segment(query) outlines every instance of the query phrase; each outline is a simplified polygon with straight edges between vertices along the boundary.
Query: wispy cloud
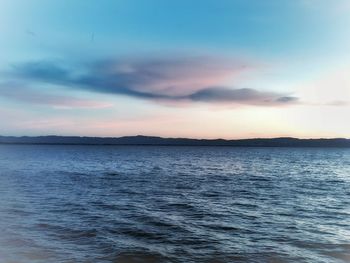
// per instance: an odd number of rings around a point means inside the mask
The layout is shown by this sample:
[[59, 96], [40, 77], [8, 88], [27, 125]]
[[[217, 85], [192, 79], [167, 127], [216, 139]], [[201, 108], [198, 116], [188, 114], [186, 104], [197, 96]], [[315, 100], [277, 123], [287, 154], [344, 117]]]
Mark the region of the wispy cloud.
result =
[[336, 101], [332, 101], [325, 104], [323, 105], [330, 106], [338, 106], [336, 107], [341, 106], [339, 107], [346, 106], [350, 106], [350, 101], [340, 100], [334, 100]]
[[299, 98], [282, 93], [267, 91], [261, 91], [249, 88], [231, 87], [225, 85], [228, 79], [232, 80], [237, 75], [248, 69], [252, 70], [253, 66], [243, 62], [220, 58], [200, 57], [159, 57], [157, 58], [147, 58], [95, 61], [80, 65], [78, 69], [66, 67], [60, 63], [43, 61], [27, 63], [15, 66], [10, 74], [14, 78], [32, 82], [44, 82], [64, 86], [68, 88], [89, 90], [95, 92], [129, 96], [143, 99], [173, 102], [202, 102], [216, 104], [225, 103], [268, 106], [293, 104], [297, 102]]
[[0, 83], [0, 97], [4, 97], [13, 100], [21, 102], [39, 105], [49, 105], [55, 108], [65, 109], [78, 108], [89, 108], [94, 109], [101, 108], [105, 108], [113, 106], [113, 104], [105, 102], [98, 101], [79, 98], [74, 97], [70, 96], [54, 95], [45, 93], [26, 86], [22, 84], [18, 83]]
[[245, 104], [260, 105], [286, 104], [290, 103], [294, 103], [298, 101], [297, 97], [288, 96], [284, 96], [278, 93], [257, 91], [257, 90], [247, 88], [233, 89], [222, 87], [213, 87], [200, 90], [190, 95], [190, 99], [194, 101], [215, 102], [227, 102], [225, 103], [233, 102]]

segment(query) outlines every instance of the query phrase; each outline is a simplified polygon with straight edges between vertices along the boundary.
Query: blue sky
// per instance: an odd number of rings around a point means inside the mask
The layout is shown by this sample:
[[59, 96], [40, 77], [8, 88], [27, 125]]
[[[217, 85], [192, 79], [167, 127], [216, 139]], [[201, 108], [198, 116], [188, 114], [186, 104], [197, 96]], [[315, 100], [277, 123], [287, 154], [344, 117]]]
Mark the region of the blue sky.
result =
[[[345, 121], [349, 111], [350, 89], [349, 67], [350, 5], [346, 0], [331, 1], [323, 0], [272, 0], [268, 1], [238, 0], [165, 1], [157, 0], [46, 1], [42, 0], [1, 0], [0, 19], [0, 120], [3, 124], [0, 128], [0, 134], [29, 135], [52, 134], [114, 136], [141, 134], [149, 135], [199, 137], [211, 138], [220, 137], [230, 138], [287, 136], [310, 137], [349, 137], [350, 127]], [[328, 125], [323, 125], [326, 117]]]

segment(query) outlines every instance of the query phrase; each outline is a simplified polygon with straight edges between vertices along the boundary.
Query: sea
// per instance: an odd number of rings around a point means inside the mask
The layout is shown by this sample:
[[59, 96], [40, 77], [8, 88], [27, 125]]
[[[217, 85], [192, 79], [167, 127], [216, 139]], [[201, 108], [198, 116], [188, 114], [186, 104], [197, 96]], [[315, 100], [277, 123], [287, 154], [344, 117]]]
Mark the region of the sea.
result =
[[339, 263], [350, 262], [350, 149], [330, 148], [277, 148], [126, 146], [31, 145], [0, 145], [0, 263], [135, 263], [171, 262], [188, 263], [194, 262], [215, 263], [237, 262], [268, 263], [300, 262], [321, 263]]

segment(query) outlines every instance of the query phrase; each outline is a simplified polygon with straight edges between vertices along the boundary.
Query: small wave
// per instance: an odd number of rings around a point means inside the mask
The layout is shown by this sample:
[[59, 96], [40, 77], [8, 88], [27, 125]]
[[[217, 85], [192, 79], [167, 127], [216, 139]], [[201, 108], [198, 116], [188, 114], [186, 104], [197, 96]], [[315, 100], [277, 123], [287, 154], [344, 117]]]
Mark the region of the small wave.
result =
[[170, 260], [168, 258], [158, 253], [152, 252], [122, 252], [117, 255], [117, 256], [113, 261], [113, 263], [162, 263], [167, 262]]
[[166, 235], [163, 234], [158, 232], [152, 231], [148, 231], [141, 229], [129, 227], [125, 228], [121, 228], [117, 230], [117, 233], [123, 235], [134, 238], [139, 239], [151, 240], [156, 241], [164, 241], [166, 236]]
[[40, 223], [36, 225], [38, 229], [51, 232], [53, 235], [57, 236], [62, 239], [69, 240], [78, 240], [86, 238], [93, 238], [97, 236], [97, 230], [95, 229], [75, 229], [67, 227], [56, 225], [44, 223]]
[[220, 231], [238, 231], [241, 229], [233, 226], [218, 224], [206, 224], [204, 225], [203, 226], [213, 230]]

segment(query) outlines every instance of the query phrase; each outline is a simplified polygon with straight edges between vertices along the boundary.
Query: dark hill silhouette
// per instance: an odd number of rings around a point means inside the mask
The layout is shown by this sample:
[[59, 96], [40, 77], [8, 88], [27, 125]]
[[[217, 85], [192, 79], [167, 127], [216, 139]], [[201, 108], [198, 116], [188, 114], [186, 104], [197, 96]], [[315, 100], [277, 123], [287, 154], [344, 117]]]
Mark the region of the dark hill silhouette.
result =
[[167, 138], [148, 136], [142, 136], [109, 137], [90, 137], [68, 136], [41, 136], [33, 137], [25, 136], [21, 137], [9, 136], [0, 136], [0, 144], [61, 144], [84, 145], [147, 145], [188, 146], [223, 146], [246, 147], [350, 147], [350, 139], [339, 138], [329, 139], [302, 139], [285, 137], [279, 138], [271, 138], [242, 139], [236, 140], [214, 139], [200, 139], [178, 138]]

